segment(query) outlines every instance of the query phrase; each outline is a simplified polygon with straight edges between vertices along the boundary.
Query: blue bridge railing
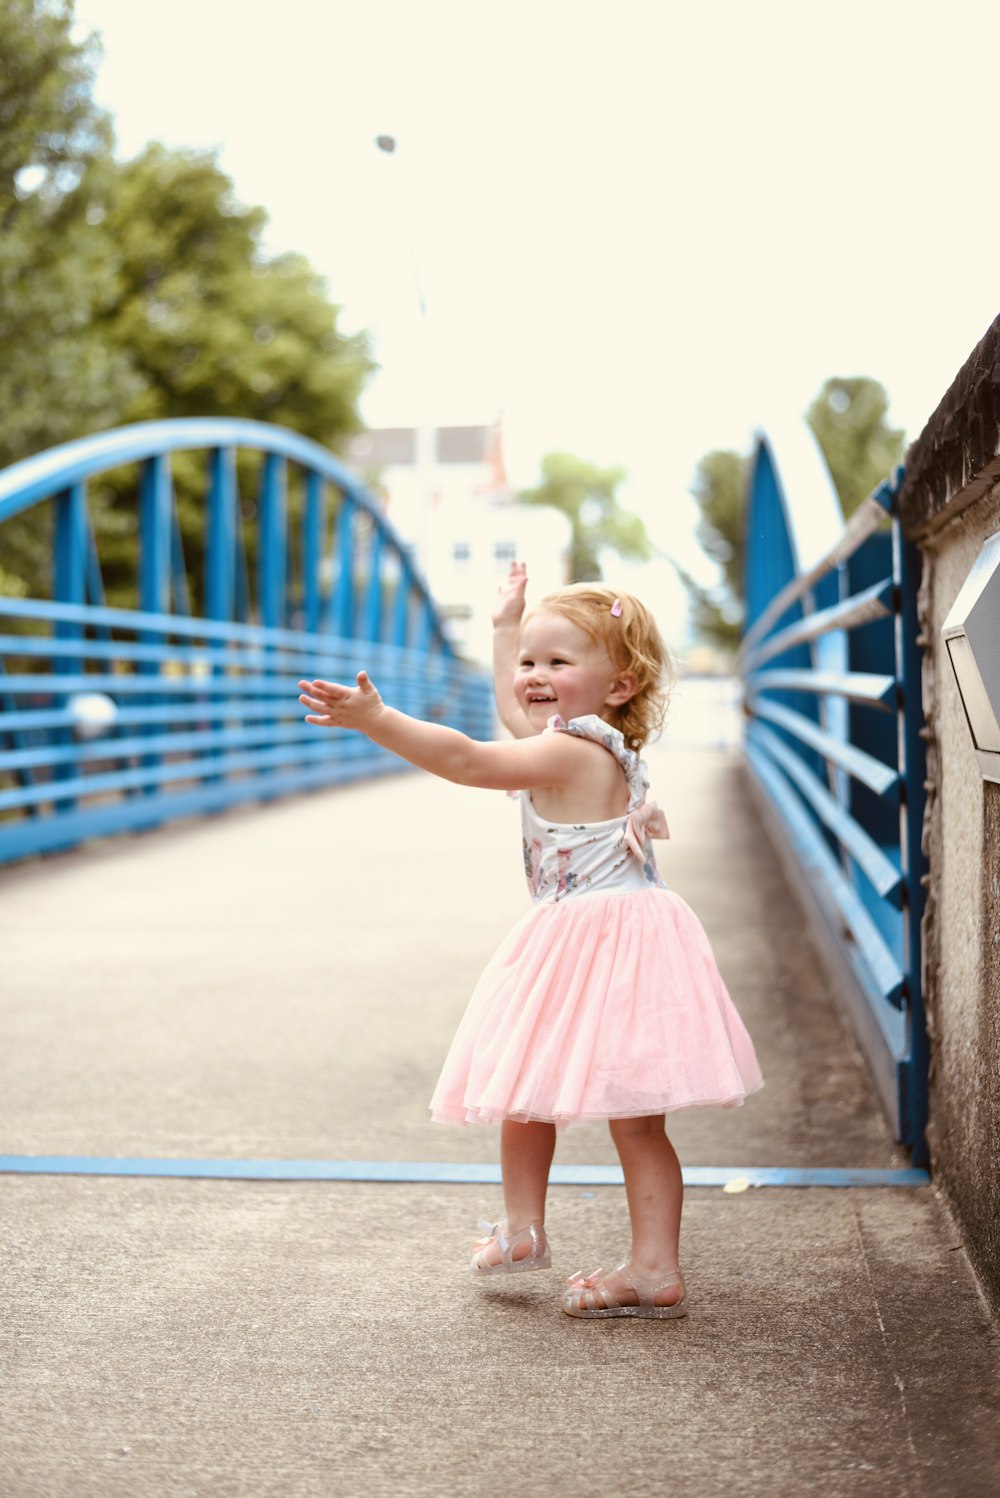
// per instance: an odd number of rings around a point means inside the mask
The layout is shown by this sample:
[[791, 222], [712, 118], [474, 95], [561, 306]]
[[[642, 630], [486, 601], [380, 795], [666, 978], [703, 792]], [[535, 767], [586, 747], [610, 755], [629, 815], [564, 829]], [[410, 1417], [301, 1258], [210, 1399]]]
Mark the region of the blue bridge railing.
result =
[[[208, 418], [146, 423], [70, 443], [0, 472], [0, 566], [4, 558], [5, 524], [34, 507], [50, 506], [36, 529], [52, 538], [51, 586], [46, 597], [0, 596], [0, 863], [68, 847], [89, 838], [158, 825], [168, 820], [403, 768], [400, 761], [354, 733], [310, 728], [297, 701], [299, 676], [348, 678], [365, 666], [388, 701], [420, 717], [446, 722], [480, 738], [494, 732], [490, 679], [455, 657], [425, 583], [373, 498], [346, 466], [325, 449], [284, 429], [248, 421]], [[123, 576], [120, 544], [110, 607], [101, 553], [123, 528], [136, 531], [138, 561]], [[194, 514], [201, 567], [188, 571], [173, 463], [182, 462], [188, 536]], [[95, 524], [90, 501], [94, 485], [116, 484], [116, 522]]]
[[778, 823], [832, 944], [850, 965], [849, 998], [858, 1035], [900, 1140], [912, 1148], [915, 1164], [925, 1162], [927, 1051], [921, 993], [921, 927], [925, 870], [921, 839], [925, 794], [917, 607], [919, 553], [903, 536], [894, 505], [903, 470], [876, 489], [845, 525], [836, 492], [809, 431], [784, 433], [780, 443], [759, 435], [749, 475], [746, 562], [747, 625], [741, 653], [747, 719], [746, 760]]

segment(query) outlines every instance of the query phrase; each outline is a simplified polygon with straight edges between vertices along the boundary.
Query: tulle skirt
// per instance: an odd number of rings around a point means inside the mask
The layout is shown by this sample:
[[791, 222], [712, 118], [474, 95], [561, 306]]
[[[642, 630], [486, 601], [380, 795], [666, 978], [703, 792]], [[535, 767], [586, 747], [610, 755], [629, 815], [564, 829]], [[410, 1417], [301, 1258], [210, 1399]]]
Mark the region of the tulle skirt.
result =
[[577, 897], [533, 907], [509, 933], [482, 975], [455, 1036], [431, 1102], [432, 1119], [443, 1123], [493, 1123], [505, 1119], [568, 1123], [650, 1115], [694, 1106], [737, 1106], [763, 1083], [753, 1046], [724, 985], [703, 926], [680, 896], [659, 887], [634, 892]]

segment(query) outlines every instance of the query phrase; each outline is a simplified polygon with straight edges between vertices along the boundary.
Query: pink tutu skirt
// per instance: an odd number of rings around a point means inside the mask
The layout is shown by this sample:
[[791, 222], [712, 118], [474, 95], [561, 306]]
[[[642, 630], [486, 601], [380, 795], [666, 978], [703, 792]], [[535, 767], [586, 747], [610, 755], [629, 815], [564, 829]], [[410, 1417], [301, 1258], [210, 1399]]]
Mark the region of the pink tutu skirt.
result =
[[431, 1103], [432, 1119], [443, 1123], [493, 1123], [505, 1119], [568, 1123], [650, 1115], [701, 1105], [736, 1106], [763, 1084], [754, 1049], [721, 978], [706, 933], [694, 913], [678, 895], [659, 887], [636, 892], [590, 895], [537, 905], [513, 928], [483, 973], [454, 1038]]

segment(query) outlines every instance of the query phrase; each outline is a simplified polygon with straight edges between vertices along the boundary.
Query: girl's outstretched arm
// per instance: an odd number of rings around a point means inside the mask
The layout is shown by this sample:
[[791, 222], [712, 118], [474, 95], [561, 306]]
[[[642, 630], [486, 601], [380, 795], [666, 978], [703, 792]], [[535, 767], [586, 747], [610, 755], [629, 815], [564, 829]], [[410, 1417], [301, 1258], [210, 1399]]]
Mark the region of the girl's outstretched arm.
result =
[[513, 680], [516, 664], [527, 577], [525, 563], [515, 561], [511, 564], [506, 584], [499, 588], [493, 614], [493, 679], [495, 700], [500, 720], [516, 739], [532, 736], [535, 732], [515, 698], [513, 690]]
[[305, 721], [321, 726], [354, 729], [418, 767], [450, 781], [474, 787], [513, 790], [566, 785], [579, 771], [581, 741], [562, 733], [535, 734], [515, 742], [480, 742], [451, 728], [418, 720], [386, 705], [365, 672], [361, 671], [355, 687], [320, 680], [300, 681], [300, 702], [310, 709]]

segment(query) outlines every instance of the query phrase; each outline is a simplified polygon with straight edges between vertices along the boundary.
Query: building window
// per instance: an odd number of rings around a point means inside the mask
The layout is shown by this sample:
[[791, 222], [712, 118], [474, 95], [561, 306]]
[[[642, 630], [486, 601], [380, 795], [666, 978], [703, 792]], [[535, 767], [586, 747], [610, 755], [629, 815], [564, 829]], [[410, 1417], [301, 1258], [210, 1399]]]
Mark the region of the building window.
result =
[[511, 540], [499, 540], [494, 543], [493, 552], [495, 562], [507, 566], [517, 558], [517, 550], [515, 542]]
[[466, 541], [455, 541], [452, 546], [452, 558], [457, 570], [466, 571], [470, 568], [472, 553], [471, 544]]

